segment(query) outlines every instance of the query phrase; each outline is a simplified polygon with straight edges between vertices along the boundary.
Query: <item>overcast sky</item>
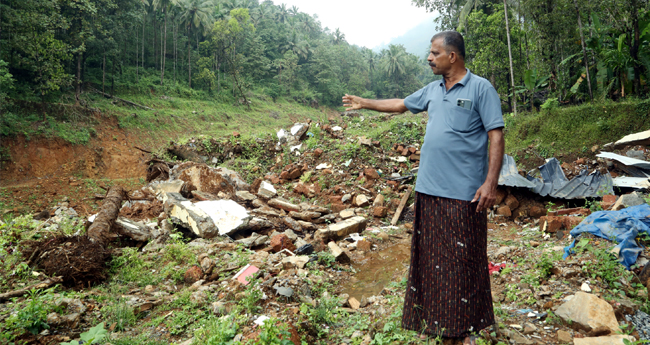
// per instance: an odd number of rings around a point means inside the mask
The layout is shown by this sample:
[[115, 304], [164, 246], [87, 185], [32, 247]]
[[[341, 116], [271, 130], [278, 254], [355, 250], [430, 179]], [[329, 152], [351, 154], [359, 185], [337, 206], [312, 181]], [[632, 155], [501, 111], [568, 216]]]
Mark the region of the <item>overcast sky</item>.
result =
[[323, 28], [328, 27], [333, 32], [337, 27], [343, 32], [348, 43], [372, 48], [383, 43], [388, 43], [390, 39], [401, 35], [424, 20], [433, 20], [433, 14], [427, 12], [425, 8], [415, 7], [410, 0], [387, 0], [383, 1], [373, 0], [271, 0], [277, 5], [284, 3], [290, 8], [295, 5], [300, 11], [311, 15], [317, 14]]

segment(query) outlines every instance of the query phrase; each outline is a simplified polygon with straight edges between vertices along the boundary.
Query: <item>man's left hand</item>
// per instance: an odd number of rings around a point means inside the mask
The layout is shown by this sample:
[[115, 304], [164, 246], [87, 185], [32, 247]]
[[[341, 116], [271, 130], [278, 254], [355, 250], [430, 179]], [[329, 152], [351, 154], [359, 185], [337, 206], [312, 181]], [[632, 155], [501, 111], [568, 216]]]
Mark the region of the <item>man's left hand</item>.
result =
[[478, 201], [477, 212], [480, 212], [492, 207], [496, 200], [496, 184], [486, 182], [478, 189], [471, 203]]

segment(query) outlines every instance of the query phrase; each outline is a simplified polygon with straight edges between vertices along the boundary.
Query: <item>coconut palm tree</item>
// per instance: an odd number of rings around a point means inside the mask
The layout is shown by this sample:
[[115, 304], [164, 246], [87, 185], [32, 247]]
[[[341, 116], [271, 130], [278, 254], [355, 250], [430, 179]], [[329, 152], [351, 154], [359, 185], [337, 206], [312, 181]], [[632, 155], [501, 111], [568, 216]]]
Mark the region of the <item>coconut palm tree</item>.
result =
[[213, 0], [172, 0], [174, 4], [180, 8], [180, 15], [179, 20], [181, 24], [187, 28], [188, 32], [188, 84], [191, 89], [191, 39], [192, 27], [204, 33], [213, 21], [212, 14], [215, 4]]

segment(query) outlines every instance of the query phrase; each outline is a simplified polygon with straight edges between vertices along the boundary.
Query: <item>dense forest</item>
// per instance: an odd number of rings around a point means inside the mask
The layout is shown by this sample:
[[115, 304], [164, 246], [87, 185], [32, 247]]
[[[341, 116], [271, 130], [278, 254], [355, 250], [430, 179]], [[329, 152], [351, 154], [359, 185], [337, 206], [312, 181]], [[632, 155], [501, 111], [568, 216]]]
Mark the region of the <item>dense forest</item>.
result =
[[248, 92], [259, 92], [275, 99], [282, 97], [306, 104], [339, 105], [341, 96], [346, 92], [371, 97], [402, 97], [418, 89], [434, 78], [425, 60], [407, 53], [403, 46], [393, 45], [379, 53], [347, 43], [343, 32], [322, 27], [317, 17], [300, 12], [297, 7], [277, 6], [270, 1], [242, 0], [0, 0], [0, 89], [8, 99], [23, 99], [39, 102], [59, 102], [63, 97], [78, 104], [80, 92], [90, 87], [108, 94], [157, 91], [169, 95], [205, 97], [246, 104]]
[[645, 0], [412, 0], [416, 5], [441, 14], [436, 20], [441, 29], [455, 29], [465, 34], [469, 66], [472, 71], [489, 79], [509, 106], [514, 106], [513, 89], [518, 104], [526, 103], [526, 110], [545, 101], [547, 107], [563, 103], [578, 103], [591, 100], [618, 99], [629, 96], [647, 97], [650, 77], [650, 22], [649, 3]]
[[[108, 94], [158, 92], [185, 97], [201, 97], [243, 104], [248, 103], [247, 94], [257, 92], [275, 99], [281, 97], [307, 104], [339, 105], [341, 94], [348, 93], [377, 98], [404, 97], [435, 78], [424, 60], [406, 52], [402, 45], [391, 45], [379, 53], [347, 43], [343, 32], [322, 27], [317, 17], [300, 12], [298, 8], [253, 0], [0, 0], [0, 103], [16, 98], [38, 102], [78, 102], [81, 91], [92, 88]], [[414, 4], [439, 14], [436, 20], [440, 30], [456, 29], [466, 36], [468, 66], [474, 73], [488, 78], [499, 91], [506, 111], [513, 111], [515, 107], [533, 110], [541, 105], [576, 104], [584, 101], [647, 96], [650, 73], [650, 16], [648, 0], [413, 0]]]

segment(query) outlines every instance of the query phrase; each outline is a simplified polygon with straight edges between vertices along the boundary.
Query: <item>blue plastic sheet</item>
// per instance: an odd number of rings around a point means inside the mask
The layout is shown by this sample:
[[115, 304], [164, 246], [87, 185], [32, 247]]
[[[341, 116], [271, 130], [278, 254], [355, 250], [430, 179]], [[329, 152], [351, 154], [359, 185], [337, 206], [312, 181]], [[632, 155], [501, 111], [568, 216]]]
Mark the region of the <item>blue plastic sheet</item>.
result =
[[[619, 261], [629, 270], [636, 260], [643, 248], [637, 244], [635, 239], [639, 234], [646, 233], [650, 233], [650, 205], [644, 204], [617, 211], [600, 211], [592, 213], [570, 232], [571, 236], [576, 237], [583, 233], [589, 233], [609, 240], [613, 240], [618, 243], [615, 247], [615, 251], [619, 253]], [[576, 243], [575, 239], [571, 244], [564, 249], [564, 260], [571, 254]]]

